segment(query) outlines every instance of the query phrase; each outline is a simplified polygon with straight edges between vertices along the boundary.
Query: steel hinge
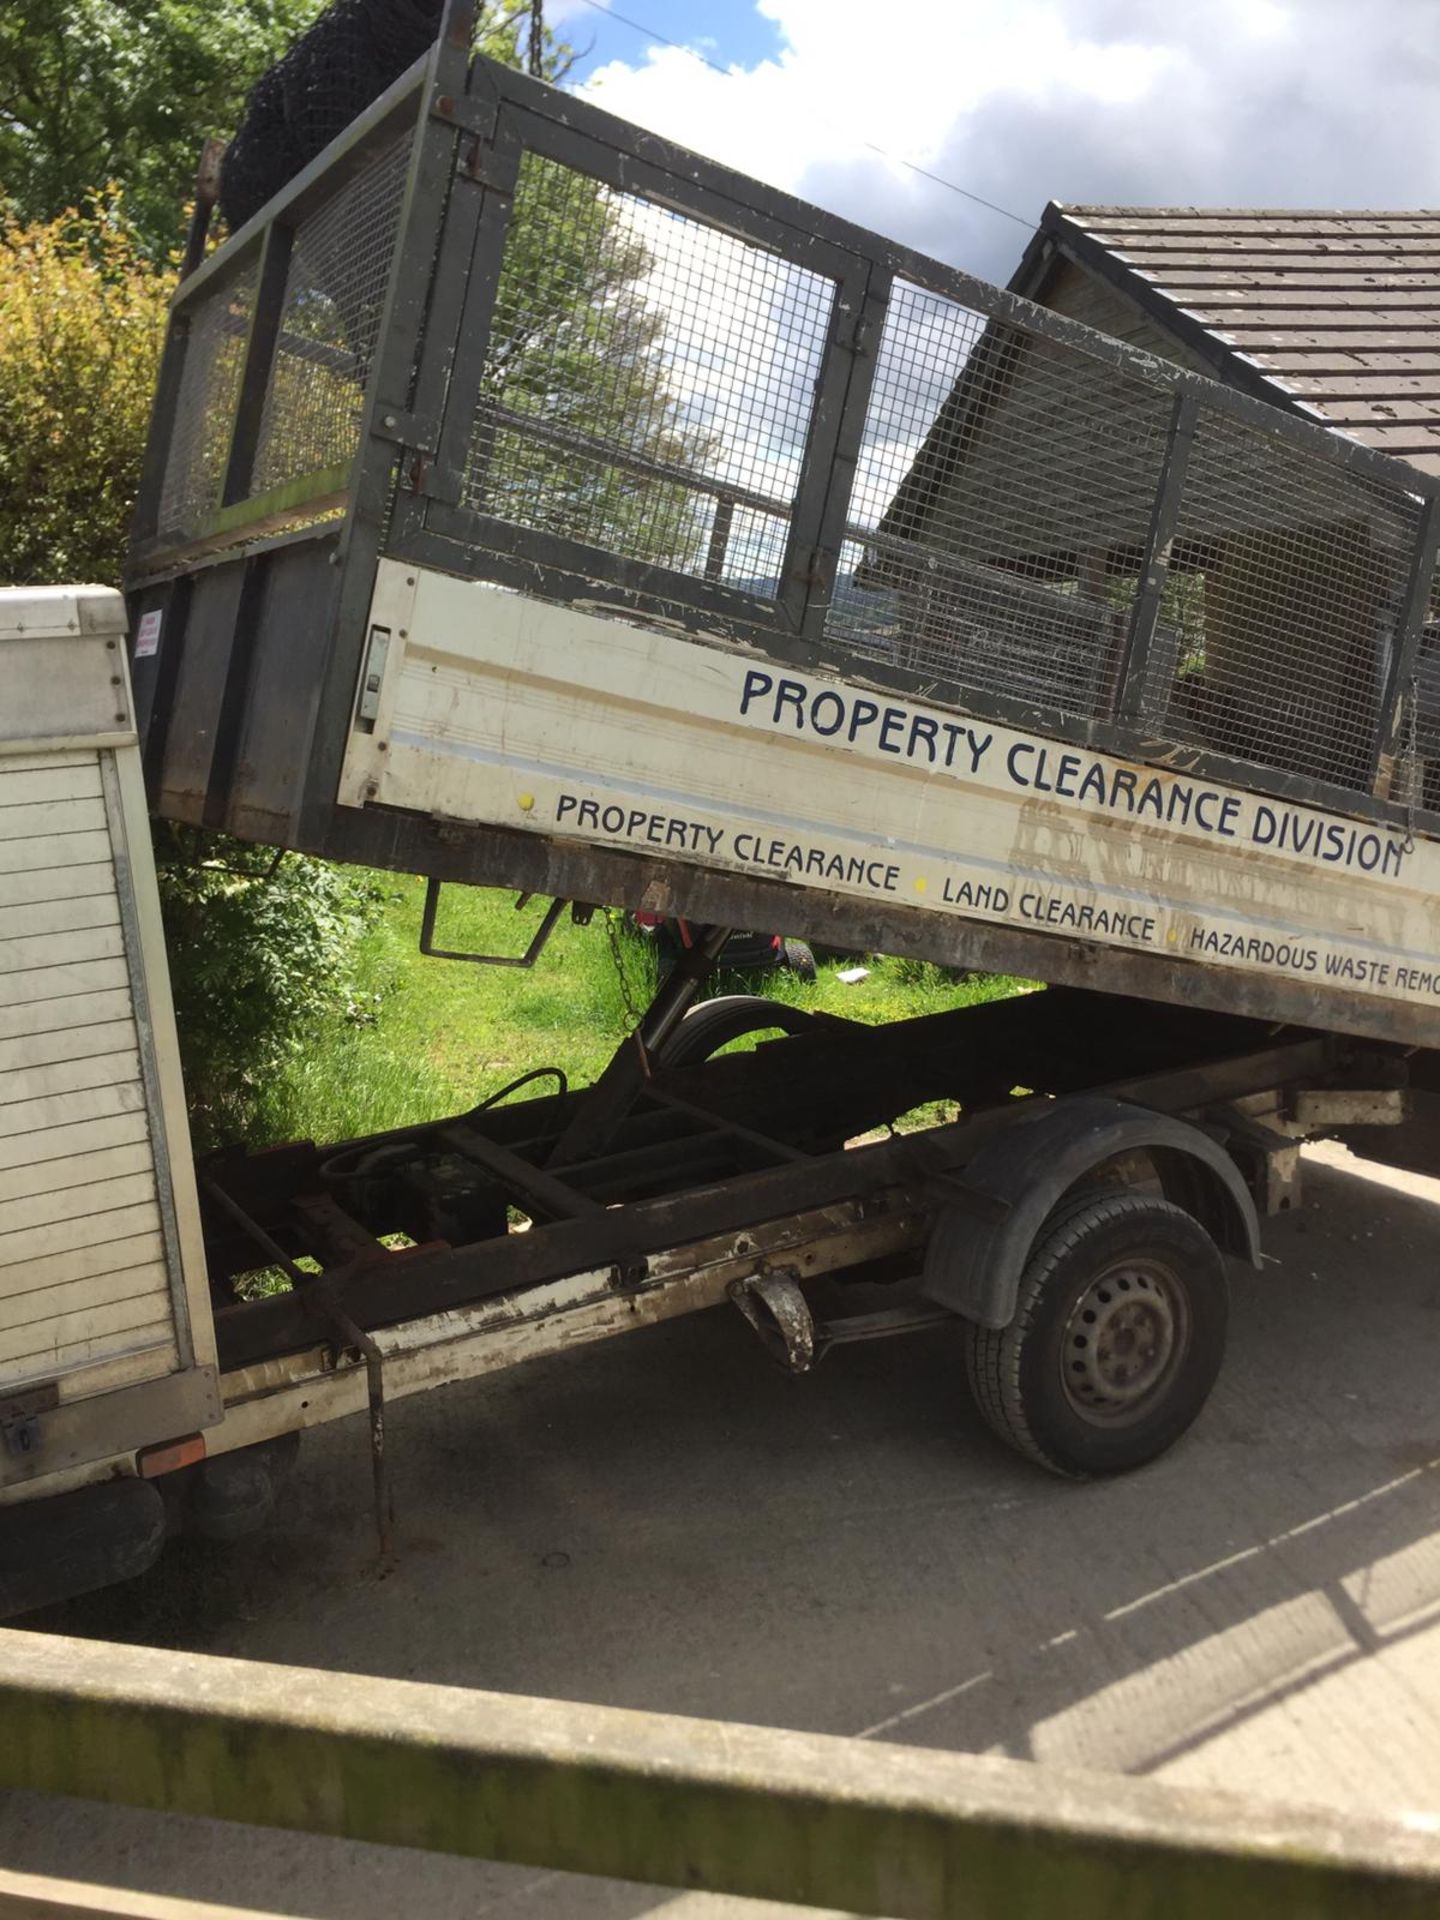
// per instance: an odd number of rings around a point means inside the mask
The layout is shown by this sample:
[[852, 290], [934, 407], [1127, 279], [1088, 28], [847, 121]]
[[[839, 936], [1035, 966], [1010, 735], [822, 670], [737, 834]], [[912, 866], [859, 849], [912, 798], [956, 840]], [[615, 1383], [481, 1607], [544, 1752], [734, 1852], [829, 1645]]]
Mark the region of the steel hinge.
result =
[[843, 322], [837, 332], [838, 344], [844, 349], [860, 356], [871, 351], [877, 327], [877, 316], [862, 302], [852, 316], [848, 316], [848, 325]]
[[442, 467], [434, 459], [414, 462], [407, 478], [408, 491], [426, 500], [449, 506], [461, 505], [464, 493], [462, 471], [452, 467]]
[[457, 177], [498, 195], [512, 198], [518, 181], [513, 156], [500, 157], [494, 145], [477, 134], [463, 142], [457, 163]]
[[493, 136], [498, 115], [497, 104], [492, 100], [484, 100], [465, 93], [455, 94], [439, 88], [432, 95], [429, 107], [430, 116], [456, 128], [488, 139]]
[[803, 572], [803, 579], [806, 586], [817, 592], [829, 593], [832, 589], [839, 556], [835, 550], [826, 548], [815, 548], [810, 551]]

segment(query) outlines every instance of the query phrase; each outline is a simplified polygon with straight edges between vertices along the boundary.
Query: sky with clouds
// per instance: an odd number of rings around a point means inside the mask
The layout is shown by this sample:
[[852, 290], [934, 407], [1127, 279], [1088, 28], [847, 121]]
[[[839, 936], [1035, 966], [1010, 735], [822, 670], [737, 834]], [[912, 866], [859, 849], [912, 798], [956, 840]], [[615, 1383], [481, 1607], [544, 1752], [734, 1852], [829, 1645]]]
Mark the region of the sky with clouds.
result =
[[[1006, 281], [1045, 202], [1406, 207], [1440, 205], [1440, 0], [999, 0], [627, 0], [616, 1], [629, 26], [589, 0], [547, 0], [546, 20], [581, 53], [568, 82], [607, 109], [944, 260], [993, 280]], [[984, 209], [898, 164], [902, 158], [1015, 213], [1023, 224]]]

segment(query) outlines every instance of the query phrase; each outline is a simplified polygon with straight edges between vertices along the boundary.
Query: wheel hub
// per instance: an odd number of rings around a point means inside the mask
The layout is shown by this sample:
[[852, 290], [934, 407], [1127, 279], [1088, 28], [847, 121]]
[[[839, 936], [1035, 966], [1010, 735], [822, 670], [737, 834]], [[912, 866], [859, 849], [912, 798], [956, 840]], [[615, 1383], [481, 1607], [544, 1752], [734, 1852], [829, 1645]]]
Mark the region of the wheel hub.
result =
[[1147, 1265], [1128, 1264], [1110, 1270], [1095, 1280], [1076, 1303], [1065, 1331], [1062, 1366], [1067, 1395], [1074, 1407], [1091, 1418], [1111, 1418], [1131, 1413], [1154, 1392], [1174, 1361], [1180, 1331], [1176, 1292], [1167, 1275]]

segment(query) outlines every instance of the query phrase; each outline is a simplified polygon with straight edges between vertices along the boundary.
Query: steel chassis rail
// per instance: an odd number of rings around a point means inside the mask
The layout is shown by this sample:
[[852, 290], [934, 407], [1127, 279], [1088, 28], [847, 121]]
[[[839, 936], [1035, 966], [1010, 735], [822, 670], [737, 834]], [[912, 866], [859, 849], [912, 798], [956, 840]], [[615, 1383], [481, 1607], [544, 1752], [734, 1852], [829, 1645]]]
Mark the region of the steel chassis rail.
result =
[[[794, 1298], [823, 1275], [896, 1283], [914, 1276], [941, 1208], [993, 1221], [995, 1201], [965, 1184], [965, 1165], [986, 1140], [1039, 1102], [1096, 1092], [1167, 1115], [1192, 1117], [1223, 1141], [1263, 1206], [1272, 1155], [1294, 1152], [1294, 1140], [1246, 1117], [1257, 1096], [1321, 1089], [1400, 1086], [1405, 1066], [1395, 1051], [1195, 1012], [1137, 1021], [1134, 1003], [1055, 991], [872, 1029], [838, 1021], [697, 1067], [635, 1073], [621, 1101], [604, 1086], [491, 1108], [323, 1151], [307, 1143], [258, 1155], [222, 1155], [207, 1164], [212, 1274], [238, 1274], [265, 1263], [290, 1275], [291, 1291], [218, 1305], [216, 1319], [226, 1417], [211, 1446], [224, 1451], [367, 1408], [382, 1432], [384, 1401], [732, 1300], [800, 1371], [836, 1344], [921, 1330], [947, 1317], [904, 1285], [883, 1310], [822, 1315], [797, 1351], [748, 1296], [777, 1282]], [[438, 1153], [471, 1171], [478, 1190], [491, 1196], [498, 1228], [470, 1244], [388, 1247], [379, 1216], [366, 1221], [362, 1170]], [[914, 1104], [950, 1098], [963, 1106], [955, 1122], [848, 1144]], [[588, 1118], [591, 1144], [565, 1161], [556, 1150]], [[506, 1207], [528, 1214], [528, 1231], [499, 1229]], [[633, 1041], [617, 1054], [614, 1075], [645, 1056]]]

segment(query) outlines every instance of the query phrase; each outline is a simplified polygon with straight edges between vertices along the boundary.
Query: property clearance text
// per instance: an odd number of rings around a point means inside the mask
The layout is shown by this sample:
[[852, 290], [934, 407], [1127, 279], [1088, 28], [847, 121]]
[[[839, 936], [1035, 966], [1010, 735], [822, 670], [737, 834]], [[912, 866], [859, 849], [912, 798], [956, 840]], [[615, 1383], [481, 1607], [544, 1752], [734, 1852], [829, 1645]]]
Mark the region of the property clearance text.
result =
[[1353, 823], [1328, 820], [1309, 812], [1090, 757], [1037, 741], [1016, 738], [1005, 745], [979, 723], [946, 719], [844, 690], [753, 669], [747, 671], [740, 696], [739, 713], [781, 730], [874, 750], [966, 780], [983, 776], [1030, 794], [1051, 795], [1143, 821], [1194, 828], [1219, 838], [1239, 840], [1280, 853], [1362, 871], [1399, 875], [1408, 851], [1405, 841]]

